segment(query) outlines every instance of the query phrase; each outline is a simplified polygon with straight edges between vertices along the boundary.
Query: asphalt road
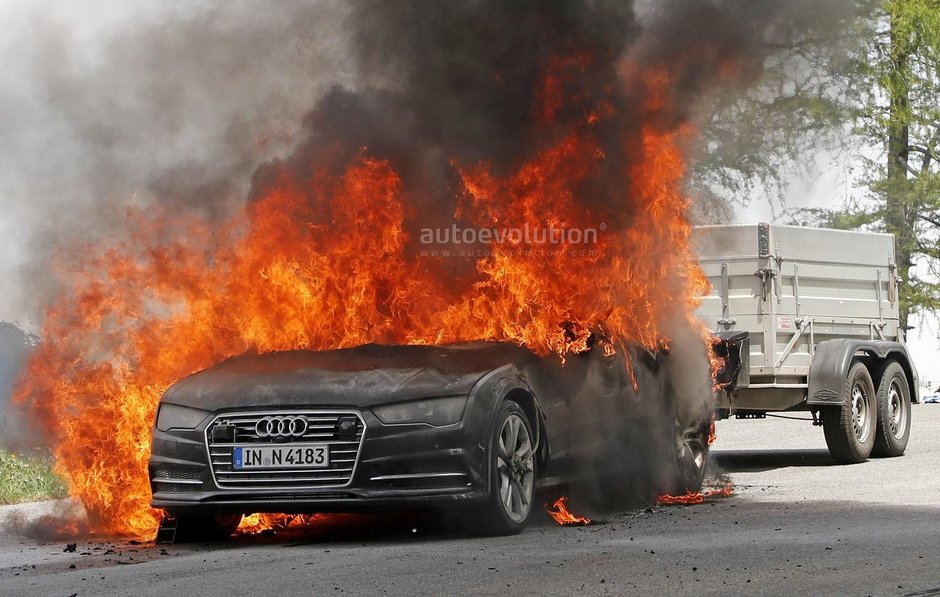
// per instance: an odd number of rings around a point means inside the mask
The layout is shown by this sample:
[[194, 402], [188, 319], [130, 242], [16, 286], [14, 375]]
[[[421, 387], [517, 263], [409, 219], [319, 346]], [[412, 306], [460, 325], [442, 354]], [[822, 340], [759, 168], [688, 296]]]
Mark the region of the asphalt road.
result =
[[802, 420], [720, 421], [713, 465], [729, 475], [737, 487], [734, 496], [693, 506], [660, 507], [608, 516], [600, 525], [561, 528], [542, 518], [518, 537], [470, 538], [455, 536], [425, 521], [407, 517], [338, 517], [300, 534], [239, 538], [219, 545], [165, 546], [79, 541], [75, 552], [65, 552], [65, 542], [42, 542], [7, 531], [0, 535], [0, 595], [265, 595], [340, 594], [606, 594], [675, 595], [760, 594], [940, 595], [940, 434], [940, 405], [914, 405], [912, 439], [905, 457], [839, 467], [828, 456], [821, 431]]

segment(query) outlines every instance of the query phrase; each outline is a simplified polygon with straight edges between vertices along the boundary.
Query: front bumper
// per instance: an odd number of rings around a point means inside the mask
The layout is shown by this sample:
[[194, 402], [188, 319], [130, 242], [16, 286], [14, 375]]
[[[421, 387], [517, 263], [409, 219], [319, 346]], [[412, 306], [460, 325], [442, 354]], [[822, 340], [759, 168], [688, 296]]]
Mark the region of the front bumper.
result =
[[384, 425], [368, 410], [357, 410], [365, 426], [362, 442], [349, 483], [334, 486], [278, 487], [260, 483], [258, 488], [220, 486], [210, 466], [206, 428], [213, 419], [208, 420], [195, 430], [154, 431], [149, 471], [153, 493], [152, 506], [174, 513], [276, 512], [386, 511], [441, 506], [460, 501], [485, 499], [487, 495], [486, 476], [486, 416], [476, 414], [468, 407], [466, 416], [459, 423], [444, 427], [433, 427], [422, 424]]

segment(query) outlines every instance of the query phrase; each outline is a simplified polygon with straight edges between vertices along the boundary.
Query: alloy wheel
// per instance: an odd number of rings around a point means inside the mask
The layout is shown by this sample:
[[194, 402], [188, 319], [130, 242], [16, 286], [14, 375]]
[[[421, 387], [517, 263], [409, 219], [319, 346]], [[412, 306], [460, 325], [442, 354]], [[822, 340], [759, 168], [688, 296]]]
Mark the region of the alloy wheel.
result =
[[704, 472], [708, 450], [707, 427], [698, 422], [683, 427], [677, 420], [674, 427], [675, 431], [676, 451], [682, 477], [682, 482], [687, 486], [683, 489], [692, 489], [699, 484]]
[[534, 485], [534, 473], [532, 441], [527, 426], [520, 416], [514, 413], [505, 418], [498, 436], [496, 460], [498, 473], [500, 502], [506, 514], [515, 523], [525, 520], [531, 507]]

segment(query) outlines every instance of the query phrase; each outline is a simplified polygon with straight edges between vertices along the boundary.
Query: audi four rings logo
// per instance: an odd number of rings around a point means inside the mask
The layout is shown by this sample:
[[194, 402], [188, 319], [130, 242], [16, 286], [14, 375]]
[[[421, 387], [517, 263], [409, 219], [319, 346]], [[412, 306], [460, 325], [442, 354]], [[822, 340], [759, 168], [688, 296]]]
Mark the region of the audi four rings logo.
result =
[[259, 438], [275, 438], [300, 437], [304, 435], [308, 428], [308, 423], [306, 418], [301, 416], [267, 416], [256, 422], [255, 431]]

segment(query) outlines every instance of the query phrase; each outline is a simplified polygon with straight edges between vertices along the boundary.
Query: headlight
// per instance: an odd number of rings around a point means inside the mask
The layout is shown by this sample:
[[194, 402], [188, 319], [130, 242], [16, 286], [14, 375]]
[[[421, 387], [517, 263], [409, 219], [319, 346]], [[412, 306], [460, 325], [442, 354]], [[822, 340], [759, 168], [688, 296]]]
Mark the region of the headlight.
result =
[[160, 405], [156, 425], [157, 429], [161, 431], [167, 431], [174, 428], [183, 429], [194, 429], [211, 414], [207, 411], [166, 403]]
[[381, 406], [372, 409], [375, 414], [384, 424], [398, 424], [423, 423], [434, 426], [444, 426], [454, 424], [460, 421], [463, 415], [468, 398], [464, 396], [428, 399]]

